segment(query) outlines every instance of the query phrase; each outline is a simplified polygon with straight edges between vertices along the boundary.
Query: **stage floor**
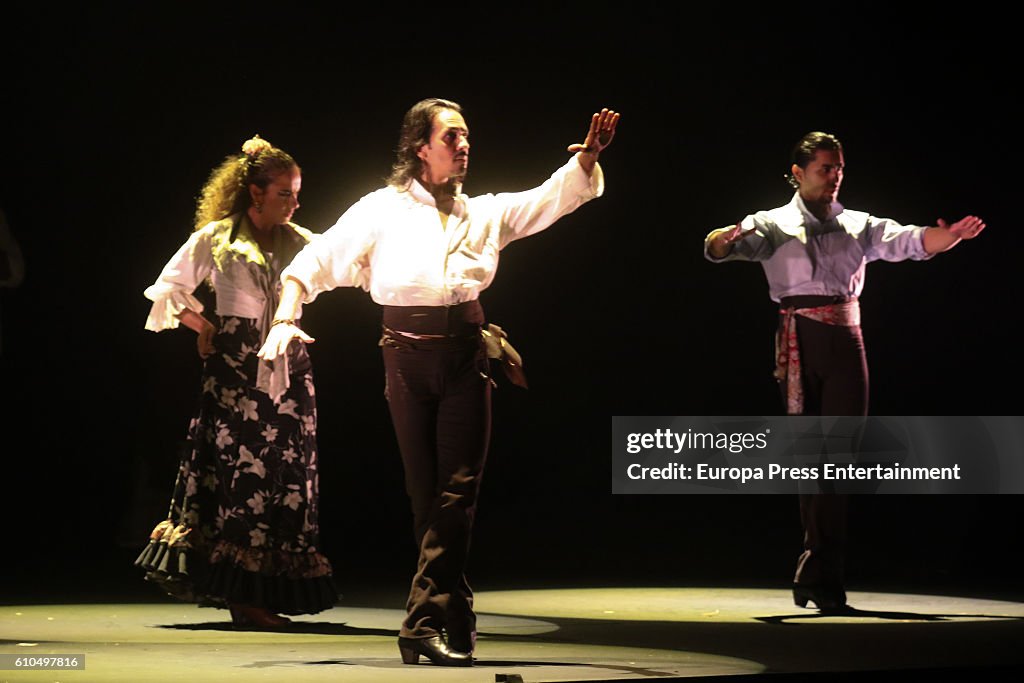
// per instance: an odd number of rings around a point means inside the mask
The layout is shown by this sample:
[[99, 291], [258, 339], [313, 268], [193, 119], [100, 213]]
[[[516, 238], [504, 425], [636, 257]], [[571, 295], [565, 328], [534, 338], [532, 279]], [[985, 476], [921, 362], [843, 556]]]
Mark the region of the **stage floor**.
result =
[[478, 592], [479, 632], [476, 667], [465, 669], [401, 665], [395, 641], [402, 611], [364, 606], [340, 606], [315, 616], [297, 618], [292, 626], [275, 632], [234, 631], [225, 612], [178, 604], [77, 604], [0, 606], [0, 653], [32, 657], [66, 654], [85, 655], [85, 670], [53, 671], [0, 670], [0, 681], [170, 681], [196, 683], [207, 681], [444, 681], [489, 682], [501, 679], [500, 674], [516, 674], [525, 682], [647, 680], [767, 673], [865, 672], [898, 669], [964, 671], [1018, 666], [1024, 644], [1024, 603], [954, 597], [853, 592], [848, 599], [858, 610], [844, 616], [827, 616], [794, 607], [787, 591], [756, 589], [615, 588]]

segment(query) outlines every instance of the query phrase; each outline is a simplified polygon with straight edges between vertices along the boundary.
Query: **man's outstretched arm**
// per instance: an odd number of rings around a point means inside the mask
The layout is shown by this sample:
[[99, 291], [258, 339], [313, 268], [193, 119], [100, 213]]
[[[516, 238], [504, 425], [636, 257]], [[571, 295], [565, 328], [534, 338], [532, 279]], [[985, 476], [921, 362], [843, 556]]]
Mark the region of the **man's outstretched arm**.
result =
[[951, 225], [940, 218], [937, 222], [937, 227], [930, 227], [925, 230], [922, 240], [925, 251], [929, 254], [935, 254], [949, 250], [962, 240], [968, 240], [978, 236], [985, 227], [985, 223], [979, 218], [975, 216], [967, 216]]

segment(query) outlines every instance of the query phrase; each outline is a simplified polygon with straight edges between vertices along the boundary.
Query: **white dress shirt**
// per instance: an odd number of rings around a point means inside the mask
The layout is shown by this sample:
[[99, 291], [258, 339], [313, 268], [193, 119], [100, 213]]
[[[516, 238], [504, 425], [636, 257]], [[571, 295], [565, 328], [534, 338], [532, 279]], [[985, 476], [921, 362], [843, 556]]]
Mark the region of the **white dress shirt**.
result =
[[366, 195], [341, 216], [322, 238], [303, 249], [282, 274], [282, 279], [292, 277], [303, 285], [308, 303], [320, 293], [341, 286], [358, 286], [368, 290], [376, 304], [396, 306], [447, 306], [474, 300], [493, 281], [498, 265], [499, 251], [512, 241], [541, 231], [563, 216], [603, 193], [603, 174], [597, 164], [589, 177], [574, 157], [536, 189], [515, 193], [489, 194], [471, 198], [458, 194], [446, 224], [442, 226], [433, 196], [415, 179], [405, 190], [389, 186]]

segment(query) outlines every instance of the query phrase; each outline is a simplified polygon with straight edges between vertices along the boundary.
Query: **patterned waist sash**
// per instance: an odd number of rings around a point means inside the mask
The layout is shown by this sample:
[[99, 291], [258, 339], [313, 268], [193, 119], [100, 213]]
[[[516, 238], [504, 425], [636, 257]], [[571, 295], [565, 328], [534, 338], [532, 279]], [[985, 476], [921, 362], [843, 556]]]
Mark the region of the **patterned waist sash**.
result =
[[796, 325], [796, 315], [826, 324], [857, 328], [860, 324], [860, 312], [858, 299], [852, 299], [848, 301], [813, 307], [799, 308], [791, 306], [780, 309], [780, 322], [776, 338], [776, 368], [773, 375], [780, 383], [786, 403], [787, 414], [798, 415], [803, 413], [804, 401], [801, 358]]

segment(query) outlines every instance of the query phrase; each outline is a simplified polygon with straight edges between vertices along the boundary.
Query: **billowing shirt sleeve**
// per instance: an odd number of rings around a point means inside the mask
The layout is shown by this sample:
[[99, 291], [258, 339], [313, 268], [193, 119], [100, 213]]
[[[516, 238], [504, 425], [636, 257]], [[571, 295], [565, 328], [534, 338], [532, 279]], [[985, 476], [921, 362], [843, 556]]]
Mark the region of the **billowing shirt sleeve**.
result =
[[705, 239], [704, 248], [704, 254], [707, 259], [713, 262], [740, 261], [763, 261], [771, 257], [774, 253], [780, 232], [777, 225], [767, 212], [758, 212], [743, 219], [740, 224], [742, 230], [746, 231], [754, 228], [755, 232], [732, 244], [729, 252], [723, 258], [717, 258], [710, 254], [709, 249], [712, 237], [722, 230], [727, 230], [736, 226], [728, 226], [710, 232]]
[[334, 226], [305, 246], [282, 273], [282, 283], [289, 277], [301, 283], [305, 291], [304, 303], [310, 303], [321, 293], [338, 287], [357, 286], [369, 291], [370, 281], [370, 258], [374, 244], [374, 221], [378, 218], [374, 211], [374, 195], [368, 195], [355, 204], [340, 217]]
[[524, 192], [496, 194], [492, 199], [501, 212], [500, 219], [499, 248], [503, 248], [513, 241], [542, 231], [563, 216], [573, 211], [586, 202], [602, 195], [604, 191], [603, 172], [599, 164], [595, 164], [593, 171], [588, 176], [575, 155], [539, 187]]
[[193, 295], [194, 290], [210, 273], [213, 266], [213, 259], [211, 246], [213, 223], [193, 233], [185, 243], [167, 263], [155, 282], [144, 291], [144, 295], [153, 302], [145, 327], [153, 332], [176, 328], [180, 325], [178, 317], [186, 308], [200, 314], [205, 308]]
[[904, 226], [890, 219], [869, 216], [863, 235], [865, 257], [867, 261], [883, 260], [888, 261], [917, 260], [925, 260], [934, 256], [925, 251], [923, 242], [925, 227], [913, 226]]

